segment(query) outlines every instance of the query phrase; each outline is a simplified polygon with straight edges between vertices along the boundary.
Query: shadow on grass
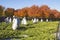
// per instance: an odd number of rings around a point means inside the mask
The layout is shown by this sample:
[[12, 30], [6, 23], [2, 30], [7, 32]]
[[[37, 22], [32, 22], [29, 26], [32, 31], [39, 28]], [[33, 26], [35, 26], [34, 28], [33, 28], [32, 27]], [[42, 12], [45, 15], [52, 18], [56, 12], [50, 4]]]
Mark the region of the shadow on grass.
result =
[[0, 38], [0, 40], [8, 40], [17, 39], [15, 40], [20, 39], [24, 37], [9, 37], [7, 38]]
[[27, 24], [27, 26], [29, 26], [37, 24], [38, 23], [34, 23], [30, 24]]
[[17, 30], [21, 30], [24, 31], [31, 28], [35, 28], [36, 27], [32, 26], [34, 24], [26, 24], [28, 25], [24, 25], [22, 26], [17, 28]]
[[19, 30], [24, 31], [28, 29], [29, 28], [23, 27], [18, 27], [17, 30]]
[[34, 24], [28, 24], [25, 26], [29, 26]]

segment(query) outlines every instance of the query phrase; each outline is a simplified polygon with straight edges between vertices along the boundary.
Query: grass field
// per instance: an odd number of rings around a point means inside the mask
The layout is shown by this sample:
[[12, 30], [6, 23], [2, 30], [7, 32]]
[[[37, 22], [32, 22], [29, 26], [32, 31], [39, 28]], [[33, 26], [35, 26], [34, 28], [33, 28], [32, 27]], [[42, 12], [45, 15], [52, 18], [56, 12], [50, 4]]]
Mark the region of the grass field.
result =
[[32, 23], [32, 21], [28, 21], [28, 25], [20, 25], [20, 28], [19, 26], [18, 30], [13, 31], [11, 27], [13, 27], [11, 25], [13, 24], [11, 23], [7, 25], [5, 24], [7, 23], [2, 22], [4, 23], [0, 24], [0, 38], [7, 38], [14, 39], [27, 40], [56, 40], [56, 35], [55, 34], [57, 30], [58, 25], [58, 21], [48, 22], [39, 22], [35, 24]]

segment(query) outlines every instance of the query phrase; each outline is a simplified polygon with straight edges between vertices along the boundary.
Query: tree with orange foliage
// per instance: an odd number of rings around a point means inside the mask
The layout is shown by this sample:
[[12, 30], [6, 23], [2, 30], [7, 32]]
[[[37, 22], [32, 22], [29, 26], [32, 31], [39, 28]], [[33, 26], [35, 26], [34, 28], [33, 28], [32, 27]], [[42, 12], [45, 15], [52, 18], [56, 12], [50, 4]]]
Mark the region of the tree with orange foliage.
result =
[[7, 8], [5, 11], [5, 16], [8, 17], [12, 17], [14, 14], [14, 9], [12, 8]]
[[0, 6], [0, 17], [1, 17], [5, 14], [3, 13], [5, 8], [1, 5]]
[[14, 16], [18, 16], [18, 10], [15, 10], [14, 12]]
[[52, 10], [52, 14], [54, 15], [54, 18], [58, 18], [59, 12], [56, 10]]
[[50, 8], [46, 5], [42, 5], [40, 8], [40, 16], [42, 21], [42, 18], [46, 18], [46, 20], [48, 20], [50, 12]]
[[38, 17], [38, 6], [33, 5], [33, 6], [29, 8], [28, 12], [28, 16], [34, 18], [34, 17]]
[[60, 11], [57, 18], [59, 18], [60, 20]]
[[18, 16], [21, 17], [27, 17], [27, 12], [26, 8], [24, 8], [19, 10], [18, 11]]

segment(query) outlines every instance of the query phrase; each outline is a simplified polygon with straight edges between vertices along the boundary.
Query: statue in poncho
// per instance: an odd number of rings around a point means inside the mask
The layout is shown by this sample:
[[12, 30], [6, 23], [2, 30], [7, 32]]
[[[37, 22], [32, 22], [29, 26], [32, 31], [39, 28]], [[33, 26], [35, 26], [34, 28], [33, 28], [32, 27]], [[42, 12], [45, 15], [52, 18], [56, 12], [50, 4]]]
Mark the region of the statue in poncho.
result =
[[26, 17], [25, 16], [22, 20], [22, 24], [25, 25], [27, 25]]
[[15, 30], [16, 30], [18, 26], [17, 23], [18, 25], [17, 17], [13, 16], [13, 20], [12, 29]]

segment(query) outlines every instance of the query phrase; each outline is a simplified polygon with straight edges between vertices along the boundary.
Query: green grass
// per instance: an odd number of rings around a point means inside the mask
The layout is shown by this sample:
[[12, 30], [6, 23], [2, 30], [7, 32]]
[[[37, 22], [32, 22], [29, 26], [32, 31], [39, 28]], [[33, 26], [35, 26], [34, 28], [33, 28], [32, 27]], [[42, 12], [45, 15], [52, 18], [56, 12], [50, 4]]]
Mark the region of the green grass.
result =
[[[27, 40], [56, 40], [56, 35], [55, 34], [57, 30], [58, 25], [58, 21], [48, 22], [39, 22], [35, 24], [32, 23], [32, 21], [28, 21], [28, 25], [22, 25], [21, 23], [19, 30], [14, 30], [16, 31], [12, 30], [11, 26], [12, 27], [11, 25], [13, 24], [11, 23], [7, 25], [5, 24], [7, 23], [2, 22], [4, 23], [0, 24], [0, 38], [10, 38], [14, 39]], [[27, 35], [29, 37], [25, 37], [21, 35]]]

